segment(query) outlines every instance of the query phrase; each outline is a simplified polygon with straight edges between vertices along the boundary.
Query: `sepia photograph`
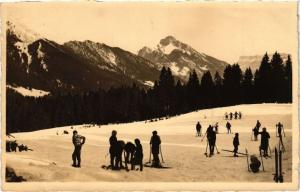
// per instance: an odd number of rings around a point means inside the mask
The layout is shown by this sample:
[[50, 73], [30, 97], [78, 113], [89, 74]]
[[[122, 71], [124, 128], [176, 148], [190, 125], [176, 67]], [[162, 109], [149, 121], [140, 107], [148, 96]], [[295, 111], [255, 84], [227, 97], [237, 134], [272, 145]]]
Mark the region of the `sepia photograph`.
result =
[[97, 2], [70, 2], [66, 3], [50, 2], [1, 3], [2, 88], [1, 92], [2, 106], [1, 131], [2, 135], [2, 191], [9, 191], [108, 191], [215, 190], [296, 190], [298, 186], [298, 155], [299, 135], [298, 112], [298, 53], [297, 2]]

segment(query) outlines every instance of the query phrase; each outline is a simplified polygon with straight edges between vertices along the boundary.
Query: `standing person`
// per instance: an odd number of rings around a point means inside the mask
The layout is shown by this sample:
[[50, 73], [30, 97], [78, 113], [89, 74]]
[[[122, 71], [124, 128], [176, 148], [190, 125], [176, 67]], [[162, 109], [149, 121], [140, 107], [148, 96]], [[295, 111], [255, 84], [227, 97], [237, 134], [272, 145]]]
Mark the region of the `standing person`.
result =
[[227, 134], [231, 133], [231, 125], [227, 120], [226, 126], [227, 130]]
[[135, 165], [139, 165], [140, 167], [140, 171], [143, 171], [143, 149], [139, 139], [135, 139], [135, 150], [133, 158], [133, 162], [131, 162], [131, 170], [134, 170], [135, 169]]
[[242, 114], [239, 110], [239, 119], [242, 119]]
[[200, 123], [198, 120], [198, 123], [196, 125], [196, 129], [197, 135], [195, 136], [201, 136], [201, 128], [202, 128]]
[[279, 137], [283, 136], [282, 135], [282, 130], [283, 126], [279, 121], [277, 125], [276, 124], [278, 136]]
[[228, 114], [229, 113], [225, 112], [225, 120], [228, 120]]
[[253, 129], [254, 141], [257, 141], [259, 139], [257, 137], [259, 133], [259, 131], [257, 127], [254, 127]]
[[256, 127], [258, 130], [258, 132], [261, 126], [261, 124], [259, 120], [257, 120]]
[[260, 152], [262, 149], [264, 154], [262, 155], [265, 157], [269, 156], [268, 155], [269, 142], [270, 136], [268, 132], [267, 132], [265, 127], [264, 127], [262, 132], [259, 132], [260, 135], [261, 133], [261, 139]]
[[220, 133], [218, 131], [218, 121], [215, 125], [215, 130], [216, 134]]
[[238, 118], [238, 114], [237, 111], [235, 111], [234, 116], [235, 120], [236, 119]]
[[230, 120], [232, 120], [233, 116], [233, 113], [231, 111], [229, 115], [230, 116]]
[[237, 133], [235, 133], [235, 136], [233, 140], [234, 152], [234, 157], [238, 157], [237, 152], [238, 152], [239, 140], [239, 134]]
[[213, 154], [214, 156], [214, 150], [216, 139], [216, 134], [211, 125], [209, 125], [209, 127], [207, 129], [207, 138], [209, 146], [210, 153], [209, 156], [210, 158]]
[[[82, 146], [85, 142], [85, 137], [78, 134], [79, 133], [75, 130], [74, 129], [73, 134], [72, 140], [74, 147], [74, 151], [72, 155], [73, 164], [71, 165], [74, 167], [79, 167], [80, 169], [81, 165], [81, 150]], [[77, 160], [77, 164], [76, 162]]]
[[154, 167], [161, 167], [159, 157], [159, 151], [161, 142], [160, 138], [157, 134], [157, 131], [153, 131], [152, 134], [153, 134], [150, 141], [151, 149], [151, 151], [153, 155], [153, 161], [151, 166]]
[[116, 135], [117, 137], [117, 131], [113, 130], [111, 136], [109, 140], [110, 146], [109, 151], [110, 155], [110, 159], [111, 169], [114, 170], [116, 168], [117, 164], [117, 153], [118, 141]]

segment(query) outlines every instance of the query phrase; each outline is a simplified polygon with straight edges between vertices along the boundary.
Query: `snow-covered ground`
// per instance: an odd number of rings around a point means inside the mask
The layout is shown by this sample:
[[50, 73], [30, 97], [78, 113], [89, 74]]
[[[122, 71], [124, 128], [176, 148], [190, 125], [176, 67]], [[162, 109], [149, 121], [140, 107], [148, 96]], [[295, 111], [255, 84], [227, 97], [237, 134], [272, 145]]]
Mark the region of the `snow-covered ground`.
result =
[[[232, 133], [240, 132], [240, 152], [245, 152], [246, 147], [250, 154], [258, 154], [259, 142], [251, 141], [251, 131], [258, 119], [261, 121], [262, 127], [266, 127], [271, 136], [270, 143], [273, 151], [279, 140], [275, 135], [275, 124], [279, 121], [283, 123], [286, 135], [283, 139], [287, 151], [283, 155], [283, 169], [285, 182], [291, 182], [292, 176], [292, 105], [286, 104], [258, 104], [256, 105], [244, 105], [212, 109], [203, 110], [186, 114], [155, 122], [136, 122], [125, 124], [118, 124], [88, 127], [83, 125], [63, 127], [25, 133], [19, 133], [13, 134], [19, 142], [27, 145], [35, 151], [11, 153], [6, 153], [7, 166], [14, 168], [17, 174], [22, 176], [29, 181], [161, 181], [168, 181], [201, 182], [205, 181], [234, 182], [273, 182], [274, 164], [274, 156], [270, 159], [264, 159], [265, 172], [254, 174], [247, 171], [246, 157], [233, 158], [231, 153], [221, 151], [221, 149], [233, 150], [232, 141], [235, 134], [226, 134], [224, 112], [242, 111], [243, 115], [242, 120], [232, 120]], [[109, 146], [108, 141], [112, 130], [117, 130], [119, 140], [132, 141], [136, 138], [140, 138], [144, 151], [144, 162], [149, 161], [149, 141], [153, 130], [157, 130], [162, 140], [162, 148], [165, 165], [171, 167], [170, 169], [163, 169], [145, 168], [143, 172], [137, 171], [117, 171], [105, 170], [100, 167], [109, 164], [108, 150]], [[221, 153], [209, 158], [205, 157], [206, 140], [195, 136], [195, 125], [199, 120], [205, 130], [209, 124], [219, 123], [220, 134], [217, 135], [217, 147]], [[82, 168], [71, 168], [73, 147], [71, 140], [72, 132], [75, 129], [88, 140], [82, 149]], [[62, 135], [63, 130], [69, 130], [70, 135]]]
[[12, 89], [21, 94], [24, 96], [34, 97], [38, 98], [36, 97], [42, 97], [48, 95], [50, 92], [45, 91], [32, 88], [32, 89], [25, 88], [20, 86], [19, 87], [15, 87], [8, 85], [6, 86], [11, 89]]

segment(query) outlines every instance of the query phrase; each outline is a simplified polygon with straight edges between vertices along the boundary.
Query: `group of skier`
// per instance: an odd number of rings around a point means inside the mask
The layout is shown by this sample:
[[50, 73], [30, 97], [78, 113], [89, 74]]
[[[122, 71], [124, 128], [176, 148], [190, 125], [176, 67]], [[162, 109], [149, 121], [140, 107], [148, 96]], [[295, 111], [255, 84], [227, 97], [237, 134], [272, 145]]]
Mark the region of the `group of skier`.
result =
[[225, 116], [225, 120], [240, 119], [242, 118], [242, 114], [239, 110], [239, 112], [235, 111], [233, 114], [232, 112], [228, 113], [226, 112], [224, 116]]
[[[134, 145], [131, 141], [126, 143], [122, 140], [117, 140], [117, 131], [113, 130], [109, 139], [109, 143], [110, 145], [109, 149], [110, 159], [110, 165], [107, 167], [113, 170], [119, 170], [125, 168], [128, 170], [127, 164], [130, 163], [131, 165], [131, 170], [134, 170], [136, 165], [139, 165], [139, 170], [143, 172], [143, 148], [139, 139], [137, 137], [134, 141]], [[81, 149], [85, 142], [85, 137], [78, 134], [78, 132], [74, 129], [72, 140], [74, 147], [74, 151], [72, 155], [73, 162], [72, 166], [79, 168], [81, 167]], [[161, 168], [162, 166], [160, 162], [159, 154], [161, 151], [160, 146], [161, 142], [160, 138], [156, 131], [152, 131], [152, 136], [150, 142], [151, 151], [150, 158], [152, 153], [153, 157], [152, 164], [149, 166], [157, 168]], [[122, 161], [122, 155], [124, 151], [125, 163], [125, 167], [123, 166]]]

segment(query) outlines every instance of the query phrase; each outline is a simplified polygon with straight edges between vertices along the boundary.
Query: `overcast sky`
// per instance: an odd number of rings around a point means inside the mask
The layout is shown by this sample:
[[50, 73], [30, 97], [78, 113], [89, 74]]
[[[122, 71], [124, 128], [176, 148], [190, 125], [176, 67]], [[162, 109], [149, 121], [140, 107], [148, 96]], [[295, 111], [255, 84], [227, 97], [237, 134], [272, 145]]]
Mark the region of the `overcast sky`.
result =
[[297, 7], [295, 2], [293, 3], [268, 3], [263, 4], [253, 3], [173, 3], [145, 3], [141, 4], [133, 3], [97, 3], [49, 4], [41, 3], [13, 4], [7, 5], [7, 19], [17, 23], [21, 23], [30, 29], [51, 40], [61, 43], [71, 40], [90, 40], [104, 43], [113, 46], [117, 46], [135, 53], [144, 46], [155, 47], [161, 39], [168, 35], [172, 35], [177, 39], [190, 45], [197, 50], [226, 61], [230, 63], [237, 62], [239, 56], [246, 55], [250, 55], [263, 54], [267, 51], [272, 52], [276, 51], [288, 53], [296, 53], [297, 47]]

